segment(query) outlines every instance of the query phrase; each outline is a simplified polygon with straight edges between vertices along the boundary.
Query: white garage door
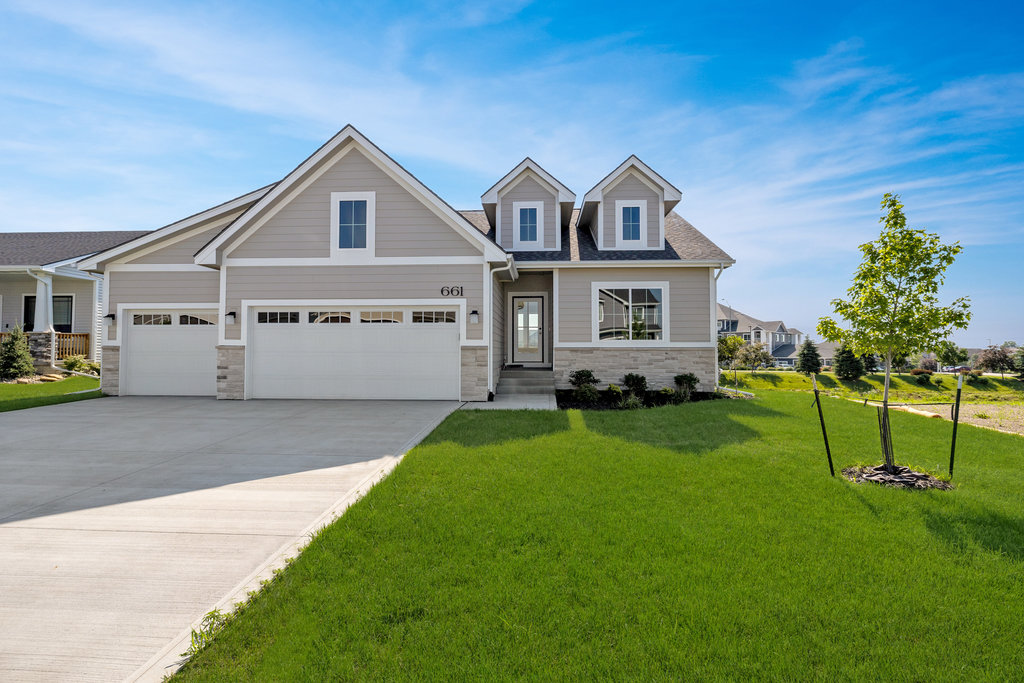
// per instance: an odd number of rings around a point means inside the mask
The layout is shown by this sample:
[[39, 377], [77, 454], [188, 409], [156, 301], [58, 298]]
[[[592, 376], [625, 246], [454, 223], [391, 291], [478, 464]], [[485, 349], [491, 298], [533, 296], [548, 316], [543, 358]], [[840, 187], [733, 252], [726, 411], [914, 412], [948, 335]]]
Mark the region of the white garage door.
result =
[[125, 384], [125, 394], [133, 395], [216, 396], [216, 372], [217, 317], [213, 311], [171, 311], [129, 311], [124, 322], [126, 326], [122, 347], [122, 360], [121, 377]]
[[251, 396], [257, 398], [384, 399], [459, 399], [460, 374], [459, 328], [456, 311], [401, 307], [385, 309], [362, 310], [349, 308], [331, 310], [300, 308], [251, 311], [249, 331]]

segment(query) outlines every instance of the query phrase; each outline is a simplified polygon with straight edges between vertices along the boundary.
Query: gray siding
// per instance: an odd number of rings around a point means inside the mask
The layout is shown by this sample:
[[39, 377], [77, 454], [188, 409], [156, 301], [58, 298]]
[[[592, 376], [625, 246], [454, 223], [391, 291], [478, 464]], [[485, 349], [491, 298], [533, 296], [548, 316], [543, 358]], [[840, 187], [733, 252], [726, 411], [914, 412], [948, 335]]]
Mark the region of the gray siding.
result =
[[[74, 295], [74, 303], [72, 333], [94, 333], [93, 327], [95, 311], [93, 299], [93, 281], [53, 276], [53, 295]], [[36, 295], [36, 280], [27, 275], [2, 274], [0, 278], [0, 294], [2, 298], [0, 314], [0, 330], [6, 331], [23, 322], [23, 295]]]
[[210, 223], [206, 230], [145, 255], [134, 259], [130, 258], [124, 262], [142, 264], [194, 264], [194, 254], [220, 232], [224, 227], [242, 212], [239, 211], [219, 220]]
[[545, 248], [554, 249], [556, 244], [556, 235], [560, 228], [556, 221], [556, 197], [533, 178], [528, 176], [524, 178], [510, 190], [499, 197], [499, 208], [501, 219], [501, 245], [508, 250], [512, 250], [513, 240], [513, 203], [519, 201], [543, 201], [544, 244]]
[[626, 175], [622, 181], [603, 193], [603, 199], [602, 203], [603, 219], [604, 244], [605, 248], [613, 247], [616, 243], [616, 220], [615, 201], [620, 200], [647, 200], [647, 247], [660, 247], [659, 236], [660, 204], [661, 196], [653, 191], [633, 175]]
[[[417, 298], [443, 298], [439, 290], [446, 286], [463, 286], [467, 317], [473, 309], [483, 313], [483, 265], [409, 266], [332, 266], [228, 267], [226, 278], [226, 305], [228, 311], [240, 311], [242, 299], [294, 299], [299, 306], [303, 300], [318, 299], [394, 299], [398, 301]], [[483, 316], [476, 325], [467, 323], [467, 335], [470, 340], [483, 340]], [[226, 338], [240, 339], [240, 323], [226, 328]], [[452, 302], [457, 304], [458, 298], [452, 297]]]
[[711, 342], [711, 300], [709, 276], [710, 270], [706, 268], [667, 267], [663, 268], [650, 268], [562, 269], [559, 276], [559, 342], [592, 342], [592, 315], [591, 282], [642, 281], [669, 281], [669, 310], [670, 342]]
[[[515, 282], [507, 284], [506, 291], [514, 296], [518, 293], [530, 292], [531, 293], [538, 292], [548, 294], [544, 314], [544, 363], [551, 363], [553, 346], [553, 274], [549, 271], [545, 272], [520, 272], [519, 277]], [[506, 338], [506, 353], [508, 354], [513, 342], [514, 329], [513, 310], [510, 310], [507, 315], [508, 332]]]
[[491, 359], [493, 380], [497, 382], [500, 371], [505, 362], [506, 354], [506, 324], [505, 283], [495, 279], [492, 285], [492, 300], [491, 304], [492, 326], [492, 337], [491, 341], [492, 353]]
[[473, 256], [481, 253], [477, 246], [443, 221], [416, 197], [408, 192], [361, 152], [353, 149], [295, 197], [289, 201], [258, 230], [229, 254], [233, 258], [324, 258], [330, 256], [330, 193], [348, 191], [372, 191], [376, 193], [375, 235], [377, 256], [395, 257], [414, 256]]
[[[152, 303], [211, 303], [219, 301], [219, 273], [212, 270], [208, 272], [109, 272], [109, 291], [105, 296], [106, 313], [116, 313], [118, 304], [133, 303], [147, 304]], [[113, 340], [116, 335], [116, 324], [107, 325], [108, 331], [107, 340]]]

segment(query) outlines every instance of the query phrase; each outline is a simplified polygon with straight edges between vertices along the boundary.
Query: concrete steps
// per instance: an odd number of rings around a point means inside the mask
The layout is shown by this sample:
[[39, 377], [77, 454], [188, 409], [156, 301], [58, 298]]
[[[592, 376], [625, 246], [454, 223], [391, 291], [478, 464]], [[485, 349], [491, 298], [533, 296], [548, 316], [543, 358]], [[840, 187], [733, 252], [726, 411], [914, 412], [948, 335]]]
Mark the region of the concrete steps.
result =
[[555, 389], [553, 373], [550, 369], [516, 368], [506, 368], [501, 371], [495, 395], [548, 395], [553, 396]]

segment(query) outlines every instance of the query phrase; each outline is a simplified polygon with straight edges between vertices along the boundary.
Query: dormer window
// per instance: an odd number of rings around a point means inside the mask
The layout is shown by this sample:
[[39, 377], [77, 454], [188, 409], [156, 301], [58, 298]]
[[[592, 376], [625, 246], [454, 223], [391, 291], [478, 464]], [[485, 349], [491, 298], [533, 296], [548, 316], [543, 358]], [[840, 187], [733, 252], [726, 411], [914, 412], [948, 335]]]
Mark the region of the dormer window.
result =
[[645, 238], [647, 227], [647, 201], [616, 200], [616, 234], [618, 238], [618, 247], [623, 248], [641, 248], [647, 245]]
[[332, 252], [342, 257], [350, 257], [358, 259], [366, 258], [374, 253], [375, 205], [375, 192], [332, 192], [331, 197], [331, 232]]
[[542, 201], [513, 202], [513, 248], [519, 250], [538, 250], [543, 249], [544, 233], [544, 205]]

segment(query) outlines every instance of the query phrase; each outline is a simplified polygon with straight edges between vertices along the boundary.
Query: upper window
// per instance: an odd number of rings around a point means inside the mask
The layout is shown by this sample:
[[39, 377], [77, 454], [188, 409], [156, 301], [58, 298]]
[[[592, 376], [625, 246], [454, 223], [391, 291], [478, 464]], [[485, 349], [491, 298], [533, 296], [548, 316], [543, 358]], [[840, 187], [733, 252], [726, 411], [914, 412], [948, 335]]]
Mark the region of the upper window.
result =
[[374, 254], [375, 234], [375, 192], [331, 192], [331, 238], [333, 255], [344, 261], [350, 260], [357, 261], [368, 260]]
[[518, 201], [513, 203], [513, 248], [521, 250], [539, 250], [544, 248], [544, 201]]
[[363, 200], [341, 200], [339, 204], [339, 240], [338, 247], [342, 249], [364, 249], [366, 245], [367, 221], [367, 202]]
[[646, 245], [647, 217], [647, 200], [616, 200], [616, 234], [618, 241], [617, 246], [629, 248], [642, 248]]
[[598, 287], [597, 292], [597, 336], [600, 341], [641, 341], [664, 340], [664, 287]]

